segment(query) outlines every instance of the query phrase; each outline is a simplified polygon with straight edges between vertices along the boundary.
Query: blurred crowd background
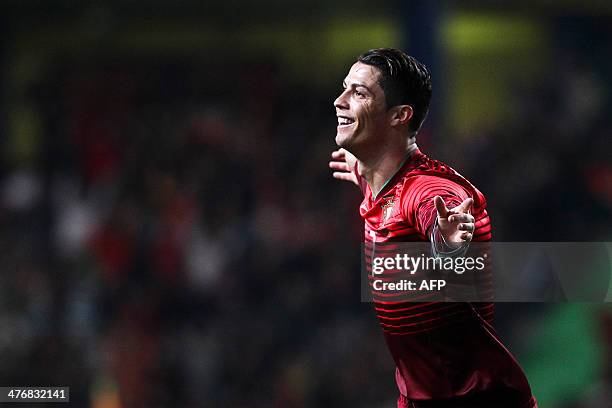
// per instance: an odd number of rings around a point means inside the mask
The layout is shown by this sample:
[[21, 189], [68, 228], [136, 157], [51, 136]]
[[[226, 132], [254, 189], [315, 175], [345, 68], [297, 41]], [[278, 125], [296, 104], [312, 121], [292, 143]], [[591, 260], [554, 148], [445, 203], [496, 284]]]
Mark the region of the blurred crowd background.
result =
[[[106, 408], [149, 407], [392, 407], [396, 397], [392, 363], [370, 305], [360, 302], [359, 249], [363, 229], [357, 209], [361, 199], [356, 187], [333, 180], [326, 164], [334, 147], [336, 119], [332, 103], [352, 62], [363, 50], [384, 46], [401, 47], [431, 67], [435, 92], [431, 113], [417, 141], [423, 151], [456, 167], [487, 195], [496, 241], [611, 241], [612, 180], [610, 103], [612, 80], [612, 6], [604, 1], [520, 1], [506, 6], [496, 1], [383, 1], [371, 2], [277, 1], [87, 2], [3, 1], [0, 22], [0, 386], [71, 386], [71, 406]], [[497, 328], [526, 371], [542, 407], [612, 407], [612, 308], [604, 304], [498, 304]]]

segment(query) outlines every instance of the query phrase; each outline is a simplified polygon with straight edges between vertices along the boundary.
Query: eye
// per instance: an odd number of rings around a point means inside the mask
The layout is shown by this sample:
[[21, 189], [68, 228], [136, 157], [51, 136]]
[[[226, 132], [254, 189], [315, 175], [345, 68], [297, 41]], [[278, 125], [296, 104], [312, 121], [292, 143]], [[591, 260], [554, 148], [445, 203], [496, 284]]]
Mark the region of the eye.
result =
[[365, 95], [361, 92], [357, 90], [354, 91], [356, 92], [354, 92], [356, 96], [360, 97], [364, 97]]

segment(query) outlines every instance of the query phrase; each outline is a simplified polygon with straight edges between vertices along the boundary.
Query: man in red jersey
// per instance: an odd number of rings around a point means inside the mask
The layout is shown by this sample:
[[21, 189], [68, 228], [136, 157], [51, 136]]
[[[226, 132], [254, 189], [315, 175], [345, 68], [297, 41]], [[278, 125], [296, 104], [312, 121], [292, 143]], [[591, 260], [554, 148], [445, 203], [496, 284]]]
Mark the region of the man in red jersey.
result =
[[[491, 241], [491, 229], [484, 196], [468, 181], [447, 165], [429, 158], [416, 147], [416, 135], [427, 114], [431, 95], [431, 79], [427, 67], [398, 49], [375, 49], [362, 54], [352, 66], [343, 83], [343, 91], [334, 103], [338, 119], [336, 142], [340, 149], [333, 152], [330, 164], [335, 178], [352, 182], [360, 187], [364, 195], [360, 213], [365, 223], [365, 246], [396, 241], [411, 242], [430, 241], [435, 256], [454, 257], [464, 255], [471, 242]], [[374, 304], [387, 344], [396, 364], [396, 380], [399, 390], [398, 407], [464, 408], [531, 408], [537, 406], [524, 373], [516, 361], [500, 341], [491, 325], [493, 314], [493, 303], [443, 302], [387, 302], [375, 299]]]

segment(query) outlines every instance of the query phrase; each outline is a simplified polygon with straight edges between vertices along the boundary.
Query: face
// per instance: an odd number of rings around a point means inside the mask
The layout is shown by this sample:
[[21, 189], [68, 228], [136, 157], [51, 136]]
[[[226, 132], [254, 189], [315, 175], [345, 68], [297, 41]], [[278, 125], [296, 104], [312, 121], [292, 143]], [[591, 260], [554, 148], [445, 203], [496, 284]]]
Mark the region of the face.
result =
[[343, 83], [343, 91], [334, 103], [338, 120], [337, 132], [335, 140], [337, 145], [345, 148], [355, 154], [358, 149], [366, 147], [377, 140], [379, 135], [385, 134], [387, 123], [387, 116], [384, 92], [378, 83], [380, 72], [376, 67], [357, 62], [351, 68]]

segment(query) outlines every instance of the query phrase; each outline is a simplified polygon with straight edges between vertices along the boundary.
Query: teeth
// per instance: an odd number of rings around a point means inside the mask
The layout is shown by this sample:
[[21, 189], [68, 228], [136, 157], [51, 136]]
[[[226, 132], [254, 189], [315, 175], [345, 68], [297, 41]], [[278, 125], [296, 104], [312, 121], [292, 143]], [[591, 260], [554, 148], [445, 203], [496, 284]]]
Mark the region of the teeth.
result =
[[347, 125], [353, 123], [354, 121], [350, 119], [342, 117], [338, 117], [338, 124], [341, 125]]

